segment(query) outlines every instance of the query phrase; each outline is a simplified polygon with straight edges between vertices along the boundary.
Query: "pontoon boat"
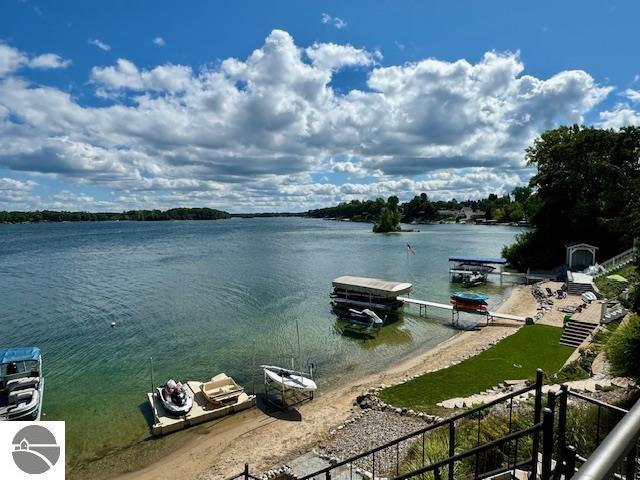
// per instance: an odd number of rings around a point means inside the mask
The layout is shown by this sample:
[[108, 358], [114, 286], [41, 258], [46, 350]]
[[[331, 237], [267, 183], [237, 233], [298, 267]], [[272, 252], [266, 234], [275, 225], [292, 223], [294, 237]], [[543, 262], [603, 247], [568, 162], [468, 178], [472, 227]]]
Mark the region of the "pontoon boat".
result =
[[40, 349], [36, 347], [21, 347], [19, 348], [0, 349], [0, 420], [23, 421], [40, 420], [44, 387], [44, 379], [42, 373], [42, 359]]

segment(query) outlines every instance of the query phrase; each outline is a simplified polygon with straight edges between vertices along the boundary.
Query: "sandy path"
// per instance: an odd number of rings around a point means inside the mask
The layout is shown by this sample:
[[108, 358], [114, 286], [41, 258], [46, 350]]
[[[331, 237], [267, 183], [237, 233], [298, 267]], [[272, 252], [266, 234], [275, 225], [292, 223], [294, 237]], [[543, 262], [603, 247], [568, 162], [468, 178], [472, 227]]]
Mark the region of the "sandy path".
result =
[[[183, 444], [169, 456], [143, 469], [116, 477], [121, 480], [159, 480], [176, 478], [176, 471], [184, 479], [214, 479], [225, 478], [241, 471], [245, 462], [250, 462], [251, 472], [259, 472], [284, 463], [291, 458], [308, 451], [326, 439], [330, 430], [352, 416], [354, 411], [353, 402], [356, 396], [366, 391], [369, 387], [396, 382], [406, 376], [422, 373], [427, 370], [444, 367], [473, 351], [482, 349], [502, 337], [515, 332], [521, 324], [507, 321], [500, 321], [478, 331], [464, 331], [426, 352], [416, 352], [415, 356], [391, 366], [383, 372], [350, 381], [329, 391], [320, 392], [312, 402], [298, 408], [301, 418], [297, 421], [273, 418], [256, 409], [241, 413], [205, 428], [198, 429], [198, 435], [187, 437]], [[536, 311], [536, 304], [529, 287], [519, 286], [514, 288], [510, 297], [500, 306], [499, 311], [524, 316], [532, 316]]]

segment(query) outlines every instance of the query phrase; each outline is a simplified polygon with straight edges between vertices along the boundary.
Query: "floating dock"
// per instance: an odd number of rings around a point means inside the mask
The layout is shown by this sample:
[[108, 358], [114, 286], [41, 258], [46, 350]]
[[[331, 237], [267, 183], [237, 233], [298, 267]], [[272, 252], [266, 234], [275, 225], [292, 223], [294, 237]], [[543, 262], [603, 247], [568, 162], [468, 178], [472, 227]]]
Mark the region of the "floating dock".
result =
[[229, 415], [255, 406], [256, 402], [255, 395], [249, 395], [242, 393], [239, 398], [237, 403], [220, 408], [216, 408], [206, 400], [200, 389], [201, 382], [193, 381], [188, 381], [186, 385], [194, 399], [192, 408], [187, 415], [178, 417], [170, 416], [166, 411], [156, 392], [147, 394], [149, 403], [153, 411], [154, 418], [154, 422], [152, 426], [152, 433], [159, 436], [164, 435], [196, 425]]
[[[401, 301], [408, 304], [418, 305], [420, 308], [420, 315], [422, 316], [424, 308], [425, 316], [427, 307], [437, 308], [450, 311], [454, 311], [454, 307], [450, 304], [445, 304], [423, 300], [415, 299], [403, 296], [398, 296], [397, 300]], [[490, 319], [496, 318], [522, 322], [526, 321], [525, 317], [518, 316], [500, 312], [487, 311], [486, 314]]]

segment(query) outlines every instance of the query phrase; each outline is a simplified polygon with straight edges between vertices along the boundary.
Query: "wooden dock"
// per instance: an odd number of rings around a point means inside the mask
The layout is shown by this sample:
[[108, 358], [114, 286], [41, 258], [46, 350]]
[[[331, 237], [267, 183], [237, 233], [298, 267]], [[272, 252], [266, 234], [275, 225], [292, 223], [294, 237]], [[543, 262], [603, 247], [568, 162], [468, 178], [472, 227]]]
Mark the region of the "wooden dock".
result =
[[[416, 305], [420, 306], [421, 310], [424, 308], [426, 313], [426, 307], [436, 308], [453, 311], [453, 306], [449, 304], [445, 304], [423, 300], [415, 299], [403, 296], [399, 296], [396, 298], [404, 303]], [[521, 322], [525, 322], [527, 318], [505, 313], [488, 311], [486, 313], [489, 318], [497, 318], [511, 320]]]
[[237, 403], [220, 408], [216, 408], [206, 400], [200, 390], [201, 382], [193, 381], [188, 381], [186, 385], [193, 395], [194, 399], [192, 408], [187, 415], [179, 417], [175, 417], [168, 415], [156, 393], [156, 392], [146, 394], [154, 415], [154, 422], [152, 426], [152, 433], [155, 435], [165, 435], [170, 433], [232, 414], [255, 406], [256, 400], [254, 395], [241, 394]]

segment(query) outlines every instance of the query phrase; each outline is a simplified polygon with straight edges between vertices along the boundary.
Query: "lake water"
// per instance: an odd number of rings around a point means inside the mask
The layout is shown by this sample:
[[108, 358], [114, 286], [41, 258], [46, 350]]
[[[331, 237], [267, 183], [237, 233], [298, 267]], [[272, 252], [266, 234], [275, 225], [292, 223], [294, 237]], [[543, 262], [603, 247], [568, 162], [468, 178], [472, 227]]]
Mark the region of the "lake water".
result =
[[[454, 335], [445, 312], [427, 319], [417, 317], [411, 307], [406, 307], [401, 320], [384, 327], [377, 340], [362, 340], [339, 335], [329, 301], [332, 278], [347, 274], [377, 277], [414, 283], [412, 296], [446, 303], [453, 288], [448, 281], [448, 256], [456, 254], [495, 256], [522, 230], [510, 227], [458, 225], [419, 225], [420, 232], [397, 235], [373, 235], [371, 225], [307, 219], [234, 219], [221, 221], [137, 223], [127, 222], [20, 225], [0, 225], [0, 291], [2, 295], [0, 348], [34, 344], [43, 350], [46, 385], [44, 411], [48, 420], [66, 420], [68, 465], [75, 466], [139, 442], [150, 434], [144, 407], [151, 382], [149, 360], [153, 356], [156, 384], [169, 378], [204, 380], [224, 370], [249, 389], [261, 387], [259, 371], [254, 365], [267, 362], [286, 362], [297, 353], [296, 319], [304, 357], [313, 356], [318, 366], [318, 384], [325, 387], [345, 377], [374, 371], [420, 347], [432, 346]], [[492, 306], [502, 301], [506, 289], [493, 282], [480, 289], [491, 294]], [[404, 248], [408, 241], [418, 254], [407, 257]]]

